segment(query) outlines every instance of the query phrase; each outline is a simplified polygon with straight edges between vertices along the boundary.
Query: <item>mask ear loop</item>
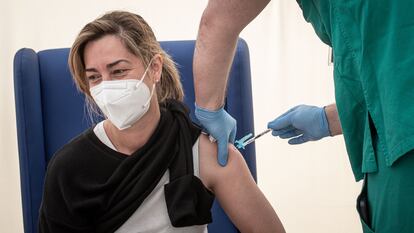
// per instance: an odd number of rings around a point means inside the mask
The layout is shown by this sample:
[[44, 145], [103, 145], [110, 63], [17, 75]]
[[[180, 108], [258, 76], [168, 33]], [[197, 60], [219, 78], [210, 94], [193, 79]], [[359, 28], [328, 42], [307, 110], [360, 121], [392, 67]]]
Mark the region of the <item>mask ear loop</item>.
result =
[[[156, 83], [154, 82], [153, 86], [152, 84], [152, 88], [151, 92], [150, 97], [147, 101], [142, 107], [143, 108], [147, 108], [147, 107], [149, 104], [152, 98], [155, 88]], [[144, 76], [141, 80], [141, 82], [143, 81], [145, 77], [147, 72], [149, 69], [150, 65], [151, 65], [154, 58], [153, 57], [150, 61], [148, 66], [145, 72], [144, 71]], [[138, 87], [138, 84], [137, 85]]]
[[141, 80], [135, 85], [135, 88], [137, 88], [143, 81], [144, 80], [149, 69], [151, 64], [152, 64], [153, 59], [151, 59], [143, 75], [142, 76]]

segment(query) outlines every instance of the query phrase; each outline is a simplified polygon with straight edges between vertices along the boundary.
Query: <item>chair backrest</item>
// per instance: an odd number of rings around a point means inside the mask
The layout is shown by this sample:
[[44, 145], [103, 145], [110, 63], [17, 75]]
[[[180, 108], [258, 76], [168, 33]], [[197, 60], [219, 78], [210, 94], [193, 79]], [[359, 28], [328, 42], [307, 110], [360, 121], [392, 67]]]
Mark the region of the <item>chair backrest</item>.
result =
[[[72, 138], [91, 126], [85, 112], [84, 96], [78, 92], [72, 80], [67, 63], [69, 48], [45, 50], [37, 53], [31, 49], [23, 48], [16, 53], [14, 60], [14, 80], [18, 142], [22, 197], [23, 215], [25, 233], [33, 233], [37, 232], [38, 211], [42, 197], [44, 177], [48, 162], [55, 152]], [[230, 75], [225, 107], [230, 114], [235, 117], [238, 123], [237, 138], [253, 131], [253, 114], [250, 73], [249, 54], [248, 47], [244, 40], [240, 39], [238, 43], [237, 50]], [[192, 69], [192, 63], [195, 41], [165, 41], [160, 44], [166, 52], [171, 55], [173, 59], [178, 65], [185, 93], [185, 103], [192, 109], [191, 116], [194, 121], [194, 93]], [[213, 207], [213, 223], [209, 225], [209, 232], [238, 232], [230, 221], [217, 202]], [[255, 149], [253, 145], [242, 152], [255, 179], [256, 177]]]

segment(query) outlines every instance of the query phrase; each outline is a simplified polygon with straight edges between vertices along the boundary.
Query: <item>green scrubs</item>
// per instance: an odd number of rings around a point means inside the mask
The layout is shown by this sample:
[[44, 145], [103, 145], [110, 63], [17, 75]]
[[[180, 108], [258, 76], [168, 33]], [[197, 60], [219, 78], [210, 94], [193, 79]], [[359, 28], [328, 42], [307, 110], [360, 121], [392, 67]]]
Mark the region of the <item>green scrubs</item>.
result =
[[361, 212], [362, 220], [364, 232], [389, 233], [414, 233], [414, 227], [414, 36], [414, 0], [298, 0], [306, 20], [311, 23], [320, 39], [333, 48], [334, 64], [335, 97], [349, 158], [356, 180], [360, 180], [366, 177], [366, 187], [358, 200], [368, 199], [368, 216]]

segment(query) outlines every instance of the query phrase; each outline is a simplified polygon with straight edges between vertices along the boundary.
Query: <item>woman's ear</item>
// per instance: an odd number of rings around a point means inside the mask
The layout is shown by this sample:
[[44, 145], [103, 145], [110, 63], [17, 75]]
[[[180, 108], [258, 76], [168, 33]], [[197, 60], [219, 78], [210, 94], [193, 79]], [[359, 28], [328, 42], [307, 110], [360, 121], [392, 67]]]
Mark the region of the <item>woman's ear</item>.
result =
[[154, 82], [159, 82], [161, 77], [163, 64], [163, 58], [160, 54], [156, 54], [153, 58], [153, 60], [151, 64], [151, 67], [153, 79]]

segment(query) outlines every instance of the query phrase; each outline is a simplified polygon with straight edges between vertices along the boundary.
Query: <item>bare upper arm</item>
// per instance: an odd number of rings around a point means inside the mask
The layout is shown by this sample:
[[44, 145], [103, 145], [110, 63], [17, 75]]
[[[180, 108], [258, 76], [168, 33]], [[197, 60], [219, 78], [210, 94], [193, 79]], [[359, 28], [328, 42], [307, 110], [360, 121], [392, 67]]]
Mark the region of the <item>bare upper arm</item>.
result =
[[227, 166], [221, 167], [217, 162], [217, 147], [216, 143], [211, 143], [205, 135], [200, 135], [199, 159], [200, 163], [200, 178], [207, 188], [212, 190], [219, 202], [233, 222], [242, 232], [271, 232], [273, 233], [284, 232], [283, 227], [275, 212], [265, 197], [256, 184], [251, 174], [243, 157], [240, 153], [233, 145], [229, 144], [229, 156]]
[[209, 0], [206, 8], [203, 13], [201, 21], [200, 27], [212, 25], [216, 28], [226, 28], [220, 32], [224, 33], [235, 33], [239, 34], [243, 28], [251, 22], [266, 6], [271, 0], [257, 0], [253, 1], [249, 0]]

